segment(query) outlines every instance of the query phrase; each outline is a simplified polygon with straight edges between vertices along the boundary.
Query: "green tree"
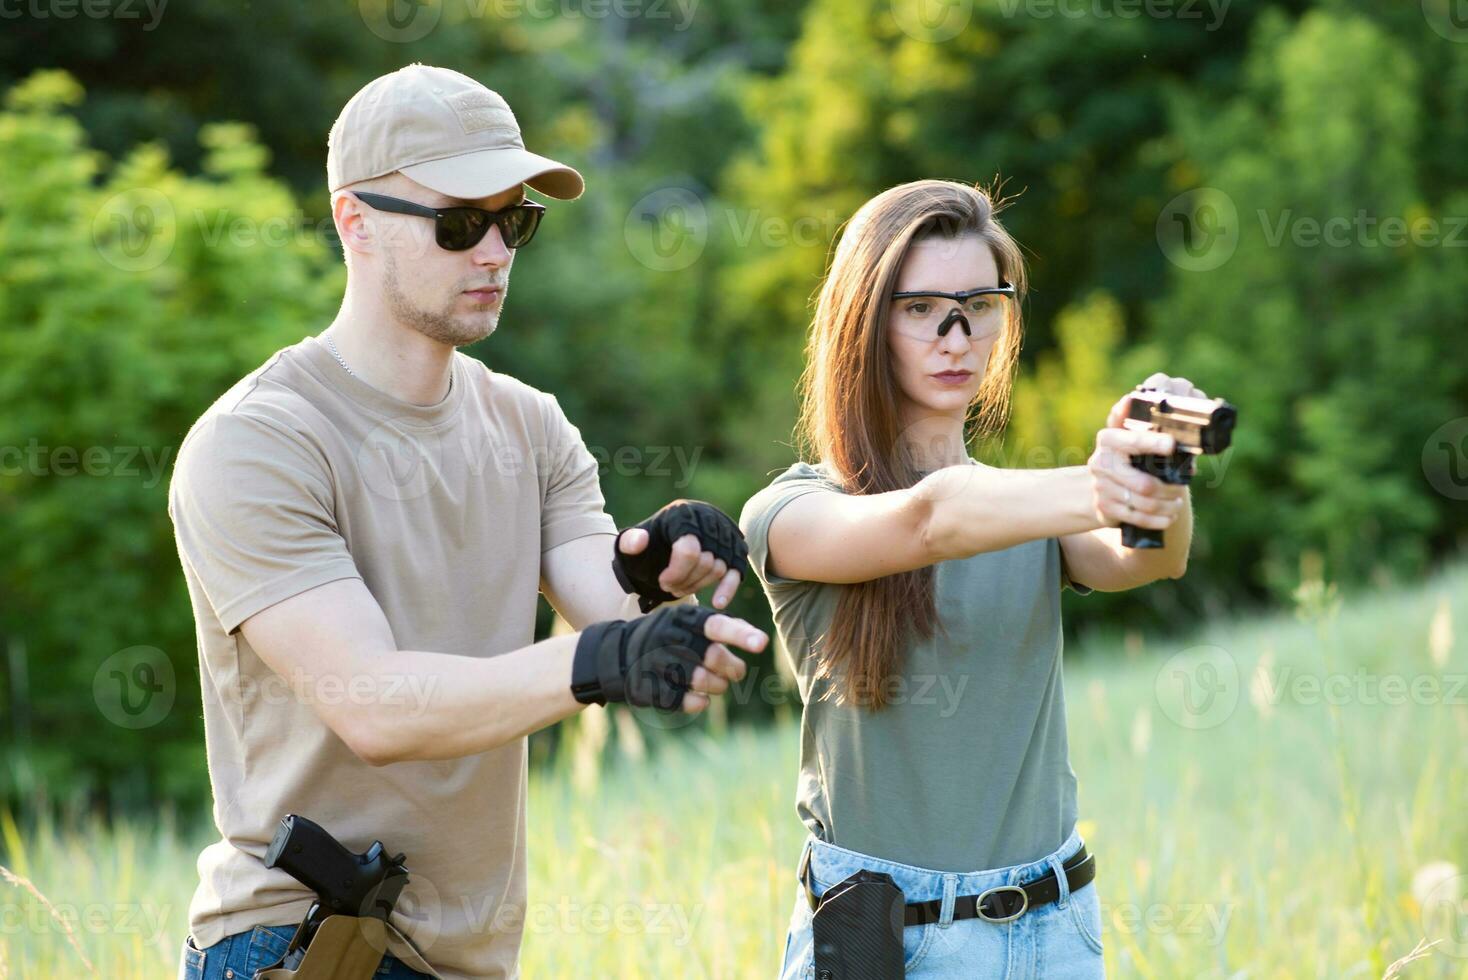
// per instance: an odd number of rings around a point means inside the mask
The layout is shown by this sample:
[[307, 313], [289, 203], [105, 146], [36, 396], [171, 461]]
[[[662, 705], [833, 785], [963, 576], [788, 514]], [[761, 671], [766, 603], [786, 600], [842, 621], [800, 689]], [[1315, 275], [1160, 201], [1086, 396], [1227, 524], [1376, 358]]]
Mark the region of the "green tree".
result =
[[[67, 112], [83, 95], [70, 75], [41, 71], [7, 93], [0, 126], [0, 318], [7, 325], [0, 335], [0, 446], [7, 452], [0, 480], [0, 637], [27, 661], [25, 671], [11, 671], [7, 710], [25, 698], [28, 723], [1, 744], [0, 794], [29, 797], [46, 787], [59, 796], [80, 788], [98, 800], [142, 803], [157, 793], [197, 800], [203, 786], [195, 642], [189, 606], [166, 512], [166, 491], [174, 454], [188, 427], [210, 402], [275, 350], [315, 331], [330, 316], [342, 276], [329, 251], [312, 232], [274, 221], [295, 211], [289, 192], [262, 172], [268, 157], [243, 126], [214, 126], [203, 129], [205, 177], [186, 177], [172, 170], [159, 146], [144, 145], [113, 165], [89, 148], [80, 126]], [[108, 725], [106, 706], [91, 697], [94, 680], [112, 654], [138, 645], [157, 649], [174, 672], [174, 708], [154, 724], [136, 730]]]
[[1173, 190], [1186, 193], [1195, 182], [1211, 187], [1184, 201], [1179, 221], [1191, 224], [1198, 252], [1190, 257], [1181, 238], [1170, 247], [1181, 265], [1151, 317], [1153, 339], [1170, 352], [1178, 369], [1241, 407], [1236, 446], [1218, 485], [1200, 495], [1200, 578], [1218, 585], [1234, 578], [1284, 594], [1298, 584], [1300, 556], [1309, 549], [1323, 554], [1328, 576], [1359, 581], [1371, 574], [1412, 574], [1422, 571], [1435, 528], [1464, 526], [1464, 511], [1423, 479], [1423, 449], [1430, 432], [1464, 412], [1468, 368], [1449, 352], [1461, 344], [1468, 273], [1458, 251], [1441, 243], [1468, 204], [1464, 194], [1423, 192], [1419, 148], [1433, 139], [1422, 127], [1425, 80], [1402, 44], [1364, 17], [1312, 12], [1295, 23], [1278, 14], [1260, 21], [1242, 91], [1220, 98], [1198, 90], [1175, 93], [1172, 115], [1182, 153]]

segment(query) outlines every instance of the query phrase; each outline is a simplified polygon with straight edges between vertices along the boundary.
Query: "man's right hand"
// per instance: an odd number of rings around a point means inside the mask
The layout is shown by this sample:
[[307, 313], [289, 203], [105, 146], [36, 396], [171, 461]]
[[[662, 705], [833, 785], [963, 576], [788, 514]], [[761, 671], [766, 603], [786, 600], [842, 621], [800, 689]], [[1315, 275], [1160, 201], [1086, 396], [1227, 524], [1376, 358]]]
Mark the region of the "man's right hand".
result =
[[701, 606], [682, 604], [666, 606], [638, 619], [596, 622], [580, 634], [573, 661], [571, 687], [577, 702], [603, 704], [618, 702], [695, 713], [707, 707], [710, 695], [726, 692], [729, 682], [742, 680], [748, 670], [743, 660], [728, 650], [727, 643], [755, 653], [764, 649], [768, 635], [744, 621]]

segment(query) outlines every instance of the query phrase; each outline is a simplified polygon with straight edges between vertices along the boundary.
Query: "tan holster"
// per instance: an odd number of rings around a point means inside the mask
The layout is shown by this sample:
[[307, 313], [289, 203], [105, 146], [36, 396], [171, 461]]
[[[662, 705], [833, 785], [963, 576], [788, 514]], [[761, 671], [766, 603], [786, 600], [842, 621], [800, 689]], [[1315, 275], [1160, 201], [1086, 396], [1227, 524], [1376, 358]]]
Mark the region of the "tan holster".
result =
[[298, 967], [292, 971], [279, 967], [257, 972], [257, 980], [370, 980], [385, 954], [387, 947], [384, 921], [376, 918], [341, 915], [331, 915], [321, 922]]

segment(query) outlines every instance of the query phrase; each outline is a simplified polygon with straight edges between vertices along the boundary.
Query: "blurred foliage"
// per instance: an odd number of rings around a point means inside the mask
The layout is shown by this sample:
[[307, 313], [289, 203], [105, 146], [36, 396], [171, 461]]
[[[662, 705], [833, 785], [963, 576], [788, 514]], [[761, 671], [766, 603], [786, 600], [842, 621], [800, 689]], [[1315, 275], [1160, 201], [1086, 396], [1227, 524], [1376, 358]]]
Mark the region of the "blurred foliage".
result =
[[61, 72], [41, 72], [8, 91], [0, 121], [0, 316], [7, 328], [0, 335], [0, 443], [8, 454], [0, 471], [0, 633], [8, 640], [7, 743], [24, 751], [5, 754], [7, 789], [20, 795], [77, 787], [141, 805], [152, 792], [198, 792], [199, 686], [180, 682], [177, 706], [152, 730], [101, 738], [92, 681], [105, 660], [120, 649], [143, 644], [168, 652], [180, 677], [192, 677], [193, 627], [165, 505], [173, 451], [196, 416], [272, 349], [295, 341], [329, 319], [344, 280], [341, 268], [319, 242], [284, 234], [279, 247], [263, 247], [229, 229], [255, 229], [295, 208], [290, 193], [261, 170], [267, 156], [245, 126], [218, 124], [203, 129], [205, 175], [189, 177], [170, 169], [161, 148], [145, 143], [111, 166], [88, 147], [82, 128], [63, 110], [83, 97], [75, 81]]
[[[951, 34], [916, 0], [592, 3], [424, 1], [438, 25], [413, 41], [388, 41], [377, 4], [196, 1], [160, 10], [116, 2], [103, 17], [20, 16], [0, 36], [0, 312], [0, 447], [11, 453], [0, 471], [0, 761], [0, 798], [83, 795], [102, 804], [140, 806], [161, 793], [186, 802], [206, 792], [191, 615], [164, 505], [172, 454], [191, 421], [241, 375], [331, 320], [344, 281], [324, 188], [325, 136], [338, 109], [368, 79], [413, 61], [454, 66], [506, 94], [533, 148], [583, 168], [589, 192], [577, 202], [553, 202], [544, 230], [519, 259], [501, 329], [469, 353], [556, 396], [600, 459], [610, 511], [625, 526], [679, 495], [712, 500], [731, 512], [789, 462], [795, 387], [811, 300], [841, 224], [870, 194], [928, 175], [997, 184], [1011, 200], [1002, 215], [1032, 260], [1026, 343], [1009, 432], [984, 452], [1008, 466], [1080, 463], [1112, 402], [1156, 369], [1182, 375], [1241, 407], [1235, 449], [1199, 467], [1194, 559], [1187, 577], [1131, 593], [1066, 599], [1073, 623], [1182, 625], [1198, 614], [1289, 597], [1307, 563], [1348, 584], [1415, 576], [1463, 542], [1468, 508], [1425, 478], [1435, 430], [1468, 414], [1468, 368], [1461, 355], [1467, 214], [1468, 48], [1432, 28], [1426, 8], [1331, 0], [1195, 9], [1201, 16], [1120, 16], [1107, 3], [1088, 8], [1012, 0], [947, 5], [969, 19]], [[177, 705], [159, 725], [100, 738], [97, 705], [86, 693], [108, 655], [139, 644], [164, 650], [177, 674]], [[1359, 212], [1378, 222], [1333, 245], [1310, 239], [1308, 222], [1354, 221]], [[1439, 231], [1438, 243], [1383, 244], [1386, 218]], [[768, 625], [759, 589], [746, 586], [733, 611]], [[759, 702], [730, 706], [735, 717], [768, 712]]]

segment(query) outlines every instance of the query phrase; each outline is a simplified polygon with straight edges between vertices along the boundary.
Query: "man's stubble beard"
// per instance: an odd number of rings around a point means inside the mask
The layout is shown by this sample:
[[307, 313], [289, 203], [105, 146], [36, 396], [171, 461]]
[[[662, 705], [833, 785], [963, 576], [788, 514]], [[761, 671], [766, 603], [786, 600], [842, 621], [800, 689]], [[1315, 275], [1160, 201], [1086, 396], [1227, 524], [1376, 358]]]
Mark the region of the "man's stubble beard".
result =
[[453, 310], [460, 294], [456, 294], [442, 311], [432, 311], [415, 305], [402, 290], [397, 257], [390, 251], [386, 257], [385, 295], [390, 311], [395, 319], [435, 341], [457, 347], [469, 345], [490, 336], [496, 329], [508, 290], [508, 270], [495, 277], [501, 289], [498, 308], [483, 314], [475, 314], [468, 317]]

